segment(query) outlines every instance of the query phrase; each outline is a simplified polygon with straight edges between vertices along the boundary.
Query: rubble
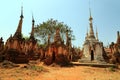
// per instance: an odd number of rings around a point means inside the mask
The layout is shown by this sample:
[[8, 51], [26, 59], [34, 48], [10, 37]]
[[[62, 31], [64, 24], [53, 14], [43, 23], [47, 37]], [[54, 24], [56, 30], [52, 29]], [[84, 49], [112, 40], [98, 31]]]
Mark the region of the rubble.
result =
[[18, 67], [20, 66], [16, 64], [6, 60], [4, 60], [1, 64], [0, 62], [0, 67], [3, 68], [13, 68]]

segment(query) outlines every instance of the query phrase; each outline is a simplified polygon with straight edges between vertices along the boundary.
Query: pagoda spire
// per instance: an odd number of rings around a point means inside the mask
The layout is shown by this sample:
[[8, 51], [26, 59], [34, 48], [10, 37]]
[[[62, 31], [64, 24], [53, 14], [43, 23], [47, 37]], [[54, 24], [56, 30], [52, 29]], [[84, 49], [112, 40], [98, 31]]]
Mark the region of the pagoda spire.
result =
[[91, 13], [91, 9], [89, 7], [90, 16], [89, 21], [90, 21], [89, 25], [90, 25], [89, 37], [91, 38], [95, 38], [93, 29], [93, 25], [92, 21], [93, 19]]
[[35, 21], [33, 15], [32, 16], [32, 28], [30, 38], [34, 38], [34, 25]]
[[60, 43], [59, 42], [61, 43], [62, 40], [60, 36], [60, 28], [56, 28], [56, 32], [54, 38], [54, 42]]
[[88, 37], [88, 27], [87, 29], [85, 40], [86, 39], [87, 41]]
[[21, 6], [21, 14], [20, 18], [23, 18], [23, 6]]
[[120, 35], [118, 30], [117, 33], [117, 44], [120, 44]]
[[117, 31], [117, 38], [119, 38], [120, 34], [119, 36], [119, 31]]
[[96, 28], [96, 40], [100, 40], [98, 39], [98, 35], [97, 26]]
[[18, 26], [16, 31], [13, 37], [20, 38], [22, 38], [22, 25], [24, 16], [23, 15], [23, 6], [21, 6], [21, 14]]

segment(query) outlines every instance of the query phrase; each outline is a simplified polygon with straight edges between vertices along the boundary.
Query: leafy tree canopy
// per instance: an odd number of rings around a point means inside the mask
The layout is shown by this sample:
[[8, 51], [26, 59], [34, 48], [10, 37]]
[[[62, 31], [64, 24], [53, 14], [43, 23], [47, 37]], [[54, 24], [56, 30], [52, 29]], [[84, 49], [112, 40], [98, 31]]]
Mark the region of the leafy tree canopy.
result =
[[60, 33], [62, 40], [66, 41], [66, 31], [68, 31], [68, 36], [72, 39], [70, 40], [74, 40], [75, 39], [75, 35], [74, 37], [73, 32], [70, 27], [69, 27], [65, 24], [62, 22], [58, 22], [57, 20], [49, 19], [48, 21], [44, 22], [41, 24], [36, 25], [35, 30], [34, 34], [35, 32], [35, 36], [42, 44], [47, 43], [48, 37], [49, 34], [50, 36], [50, 41], [53, 42], [55, 33], [57, 28], [61, 29], [60, 30]]

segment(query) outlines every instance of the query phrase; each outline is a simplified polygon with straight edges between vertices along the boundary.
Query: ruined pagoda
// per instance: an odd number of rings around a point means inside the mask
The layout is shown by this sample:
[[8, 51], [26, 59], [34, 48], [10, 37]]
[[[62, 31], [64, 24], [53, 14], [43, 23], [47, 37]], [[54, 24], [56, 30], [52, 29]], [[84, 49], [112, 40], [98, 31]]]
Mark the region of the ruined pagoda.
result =
[[13, 36], [11, 35], [7, 40], [5, 46], [5, 59], [11, 61], [15, 63], [28, 63], [29, 62], [26, 54], [25, 53], [24, 49], [25, 45], [25, 40], [22, 36], [22, 30], [23, 16], [24, 18], [23, 13], [23, 7], [21, 7], [21, 14], [17, 29]]
[[38, 48], [37, 41], [34, 36], [34, 27], [35, 21], [32, 15], [32, 27], [29, 39], [27, 40], [26, 40], [24, 48], [25, 48], [25, 52], [29, 57], [29, 58], [33, 59], [31, 58], [34, 57], [35, 54], [36, 56]]
[[[62, 64], [68, 63], [69, 61], [69, 51], [68, 46], [65, 45], [60, 35], [60, 28], [56, 28], [56, 31], [54, 37], [54, 41], [49, 43], [46, 49], [45, 56], [46, 59], [44, 61], [45, 64], [49, 65], [53, 63]], [[49, 37], [48, 35], [48, 42], [50, 40], [50, 36], [48, 33]], [[68, 43], [69, 45], [69, 42], [65, 42]]]
[[19, 52], [21, 52], [21, 48], [23, 47], [23, 41], [24, 43], [23, 39], [24, 40], [22, 37], [22, 25], [24, 16], [23, 15], [23, 7], [21, 7], [21, 14], [20, 18], [17, 29], [14, 35], [13, 36], [11, 35], [8, 39], [6, 43], [7, 50], [8, 49], [13, 49]]

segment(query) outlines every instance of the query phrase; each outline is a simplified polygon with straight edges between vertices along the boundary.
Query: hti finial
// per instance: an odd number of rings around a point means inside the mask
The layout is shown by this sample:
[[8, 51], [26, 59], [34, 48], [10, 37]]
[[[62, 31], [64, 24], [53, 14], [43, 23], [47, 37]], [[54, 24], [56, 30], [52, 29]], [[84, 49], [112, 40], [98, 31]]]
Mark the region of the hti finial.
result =
[[90, 2], [90, 0], [89, 1], [89, 10], [90, 16], [89, 20], [92, 20], [93, 19], [91, 13]]
[[19, 17], [23, 18], [23, 6], [21, 6], [21, 16]]
[[35, 22], [34, 17], [32, 12], [32, 22]]

